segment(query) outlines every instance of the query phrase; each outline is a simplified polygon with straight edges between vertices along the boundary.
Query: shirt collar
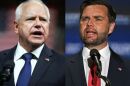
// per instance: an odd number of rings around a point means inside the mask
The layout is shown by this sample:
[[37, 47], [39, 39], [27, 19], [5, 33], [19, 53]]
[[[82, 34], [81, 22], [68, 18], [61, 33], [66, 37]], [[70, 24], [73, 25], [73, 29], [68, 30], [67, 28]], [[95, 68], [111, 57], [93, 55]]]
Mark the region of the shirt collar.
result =
[[[99, 52], [101, 56], [101, 58], [106, 59], [110, 58], [110, 51], [108, 43], [107, 46], [100, 50], [99, 51]], [[82, 53], [83, 59], [87, 60], [90, 56], [90, 49], [86, 48], [88, 47], [83, 47], [83, 52]]]
[[83, 50], [82, 55], [84, 60], [86, 60], [90, 57], [89, 52], [90, 54], [90, 49], [86, 48], [88, 47], [83, 47]]
[[33, 54], [38, 58], [39, 58], [41, 53], [44, 46], [44, 44], [42, 45], [33, 51], [32, 54]]
[[[28, 53], [20, 44], [19, 42], [18, 42], [16, 50], [14, 56], [14, 61], [18, 60], [19, 59], [20, 59], [23, 54]], [[31, 53], [35, 55], [37, 59], [38, 58], [40, 57], [40, 54], [44, 46], [44, 44], [42, 45], [33, 51]]]
[[107, 46], [100, 50], [99, 51], [100, 54], [103, 59], [107, 59], [110, 58], [110, 51], [108, 43]]

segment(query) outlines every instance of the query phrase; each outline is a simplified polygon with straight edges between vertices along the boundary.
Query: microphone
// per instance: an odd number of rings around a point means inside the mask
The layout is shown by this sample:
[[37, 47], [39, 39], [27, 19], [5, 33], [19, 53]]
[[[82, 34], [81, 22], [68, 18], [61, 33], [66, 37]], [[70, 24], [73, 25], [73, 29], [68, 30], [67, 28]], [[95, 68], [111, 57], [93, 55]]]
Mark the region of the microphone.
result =
[[0, 71], [0, 86], [4, 84], [4, 82], [8, 82], [10, 79], [13, 72], [14, 66], [15, 65], [13, 61], [7, 61], [3, 67], [2, 71]]
[[98, 74], [101, 74], [102, 68], [101, 62], [100, 59], [100, 55], [97, 49], [93, 49], [90, 51], [90, 55], [92, 59], [96, 64], [97, 66], [97, 70]]
[[95, 62], [97, 66], [97, 73], [96, 71], [97, 76], [105, 81], [106, 85], [106, 86], [110, 86], [111, 84], [108, 78], [102, 75], [101, 76], [102, 66], [100, 59], [100, 55], [97, 49], [93, 49], [90, 51], [90, 55], [94, 63]]

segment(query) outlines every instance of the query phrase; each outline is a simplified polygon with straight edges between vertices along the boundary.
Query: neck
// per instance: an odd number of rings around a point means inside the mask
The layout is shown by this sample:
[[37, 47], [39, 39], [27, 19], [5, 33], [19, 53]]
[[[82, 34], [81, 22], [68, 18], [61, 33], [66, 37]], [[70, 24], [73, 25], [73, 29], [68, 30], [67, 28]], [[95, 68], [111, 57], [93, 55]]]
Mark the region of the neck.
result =
[[108, 42], [107, 44], [107, 41], [103, 43], [98, 45], [85, 45], [85, 47], [89, 48], [91, 51], [91, 49], [95, 49], [100, 50], [107, 46]]
[[31, 52], [38, 48], [38, 47], [42, 45], [29, 45], [31, 44], [25, 45], [20, 43], [20, 44], [27, 52]]

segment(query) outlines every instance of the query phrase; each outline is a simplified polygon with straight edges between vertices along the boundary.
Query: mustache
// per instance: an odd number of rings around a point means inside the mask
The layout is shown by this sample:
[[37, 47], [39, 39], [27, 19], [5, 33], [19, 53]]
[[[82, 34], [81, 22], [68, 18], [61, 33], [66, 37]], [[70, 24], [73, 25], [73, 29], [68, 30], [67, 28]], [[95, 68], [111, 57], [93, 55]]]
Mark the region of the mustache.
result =
[[97, 34], [97, 33], [96, 29], [92, 29], [86, 28], [84, 30], [85, 33], [92, 33]]

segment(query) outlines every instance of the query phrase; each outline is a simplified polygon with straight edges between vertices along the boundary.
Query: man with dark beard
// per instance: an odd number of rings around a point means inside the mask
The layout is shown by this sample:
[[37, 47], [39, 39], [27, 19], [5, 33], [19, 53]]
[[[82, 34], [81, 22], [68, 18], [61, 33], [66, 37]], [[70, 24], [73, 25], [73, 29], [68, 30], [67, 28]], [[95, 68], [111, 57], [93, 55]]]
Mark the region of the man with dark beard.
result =
[[[81, 4], [80, 13], [80, 33], [83, 44], [84, 42], [84, 46], [83, 48], [80, 52], [75, 55], [74, 55], [69, 58], [68, 59], [67, 64], [68, 64], [66, 72], [67, 76], [66, 80], [66, 86], [128, 86], [129, 84], [127, 83], [129, 79], [127, 74], [128, 72], [126, 66], [125, 68], [125, 63], [123, 59], [110, 48], [109, 47], [108, 40], [108, 36], [114, 31], [115, 27], [116, 14], [114, 10], [110, 4], [102, 0], [86, 0]], [[93, 55], [98, 59], [93, 58], [90, 54], [90, 52], [92, 49], [96, 49], [99, 53], [101, 55]], [[92, 68], [94, 68], [94, 66], [96, 63], [96, 68], [98, 72], [98, 74], [94, 71], [92, 75]], [[105, 77], [105, 80], [101, 79], [101, 75]], [[100, 66], [101, 67], [100, 71], [98, 71], [98, 67]], [[95, 79], [95, 76], [99, 77], [97, 78], [99, 79]], [[105, 82], [106, 81], [107, 82], [108, 81], [107, 85]]]

